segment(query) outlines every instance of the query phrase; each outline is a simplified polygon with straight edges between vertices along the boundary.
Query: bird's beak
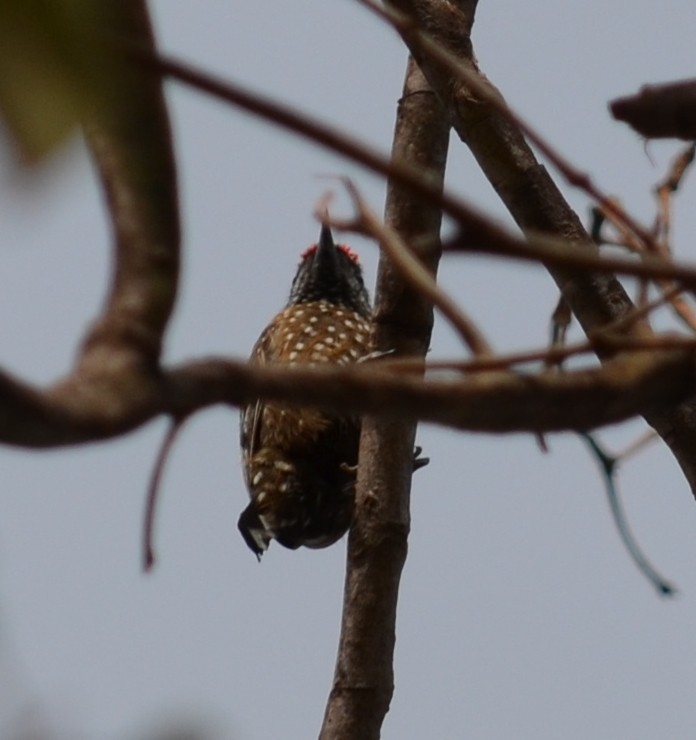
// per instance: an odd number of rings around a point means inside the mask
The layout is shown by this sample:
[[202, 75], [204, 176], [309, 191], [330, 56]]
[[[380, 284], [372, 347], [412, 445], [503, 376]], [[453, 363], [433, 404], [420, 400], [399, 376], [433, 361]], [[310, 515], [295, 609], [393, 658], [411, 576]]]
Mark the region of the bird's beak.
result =
[[338, 268], [337, 252], [330, 228], [326, 225], [322, 225], [321, 233], [313, 261], [312, 268], [316, 274], [333, 275], [337, 272]]

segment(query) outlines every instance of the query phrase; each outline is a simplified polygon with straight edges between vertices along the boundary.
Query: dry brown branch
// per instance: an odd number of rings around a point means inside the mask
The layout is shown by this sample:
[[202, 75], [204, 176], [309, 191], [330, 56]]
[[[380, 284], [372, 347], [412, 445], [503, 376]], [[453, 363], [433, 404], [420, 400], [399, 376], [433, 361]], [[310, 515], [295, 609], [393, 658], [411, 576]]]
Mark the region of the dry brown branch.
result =
[[650, 313], [672, 302], [682, 292], [683, 288], [677, 284], [672, 287], [667, 289], [653, 300], [648, 300], [637, 306], [623, 317], [612, 323], [608, 328], [609, 331], [621, 331], [634, 322], [648, 317]]
[[[434, 378], [438, 372], [449, 371], [460, 373], [478, 373], [496, 370], [507, 370], [520, 365], [541, 364], [546, 367], [554, 367], [571, 357], [592, 354], [615, 354], [620, 351], [634, 352], [639, 351], [681, 350], [686, 351], [696, 350], [696, 339], [679, 335], [671, 334], [636, 339], [602, 330], [592, 335], [592, 339], [562, 346], [534, 349], [485, 357], [477, 357], [469, 360], [447, 359], [426, 362], [425, 370], [428, 377]], [[380, 361], [380, 369], [392, 373], [421, 373], [424, 369], [422, 360], [396, 359], [385, 358]]]
[[[655, 237], [653, 241], [646, 244], [641, 241], [610, 213], [606, 212], [600, 207], [594, 209], [597, 219], [601, 219], [601, 224], [607, 223], [617, 231], [617, 237], [609, 240], [600, 235], [599, 240], [603, 242], [622, 246], [644, 259], [647, 251], [666, 259], [670, 260], [672, 256], [669, 240], [671, 217], [671, 197], [678, 189], [694, 157], [695, 146], [689, 145], [673, 160], [669, 171], [661, 183], [654, 188], [657, 198], [657, 213], [653, 230]], [[685, 286], [664, 278], [655, 278], [653, 282], [670, 304], [677, 318], [692, 331], [696, 331], [696, 315], [692, 306], [682, 294]], [[641, 306], [648, 302], [648, 281], [641, 281], [638, 302]]]
[[[672, 196], [676, 193], [693, 162], [696, 154], [696, 144], [690, 144], [681, 151], [673, 160], [669, 171], [663, 181], [654, 188], [657, 200], [657, 213], [654, 229], [656, 236], [656, 241], [660, 248], [662, 256], [671, 257], [672, 252], [670, 240], [671, 224], [671, 212]], [[681, 291], [675, 291], [670, 301], [676, 316], [692, 331], [696, 331], [696, 312], [693, 307], [683, 295]], [[657, 281], [664, 295], [674, 290], [675, 286], [668, 281]]]
[[[621, 258], [601, 257], [593, 250], [577, 249], [587, 245], [587, 236], [574, 213], [562, 209], [558, 203], [551, 211], [556, 214], [551, 223], [520, 204], [521, 211], [515, 217], [525, 230], [526, 238], [521, 238], [500, 225], [464, 200], [445, 191], [441, 192], [416, 168], [411, 167], [403, 160], [392, 160], [338, 129], [231, 82], [219, 78], [165, 55], [155, 56], [150, 52], [128, 45], [123, 48], [145, 68], [158, 75], [165, 75], [276, 124], [371, 170], [400, 183], [426, 202], [439, 207], [462, 226], [462, 234], [452, 245], [452, 249], [546, 264], [557, 271], [553, 272], [558, 283], [569, 270], [608, 272], [645, 277], [655, 276], [681, 280], [686, 285], [696, 285], [696, 269], [657, 258], [647, 259], [643, 264]], [[525, 175], [533, 179], [531, 192], [535, 202], [548, 196], [553, 205], [555, 194], [560, 196], [543, 170], [535, 161], [532, 170]], [[562, 230], [552, 228], [554, 221], [558, 225], [559, 219], [565, 224]], [[614, 303], [617, 309], [621, 302], [616, 295]], [[605, 278], [608, 285], [613, 284], [610, 278]]]
[[[590, 242], [566, 242], [538, 232], [528, 233], [526, 241], [515, 237], [501, 228], [497, 233], [489, 232], [490, 239], [478, 241], [484, 237], [465, 232], [443, 245], [443, 251], [472, 253], [511, 258], [534, 263], [542, 263], [554, 276], [573, 271], [577, 280], [581, 280], [580, 272], [600, 272], [615, 273], [652, 280], [669, 279], [681, 282], [684, 286], [693, 289], [696, 278], [696, 269], [690, 265], [643, 253], [640, 262], [609, 255], [598, 255], [595, 251], [587, 252], [583, 250]], [[555, 280], [560, 283], [560, 276]], [[629, 309], [630, 303], [625, 308]]]
[[[571, 346], [565, 345], [565, 335], [570, 318], [566, 301], [561, 297], [552, 317], [552, 335], [551, 348], [542, 356], [536, 359], [542, 359], [547, 366], [557, 365], [568, 357], [590, 351], [600, 355], [607, 355], [607, 344], [614, 344], [614, 349], [641, 348], [658, 349], [665, 337], [650, 337], [646, 340], [623, 337], [625, 330], [633, 324], [646, 318], [655, 310], [674, 300], [682, 289], [677, 286], [666, 291], [656, 299], [643, 302], [620, 318], [600, 329], [590, 333], [590, 341]], [[668, 340], [670, 349], [674, 347], [675, 338], [670, 336]], [[686, 339], [686, 345], [681, 345], [680, 339], [680, 346], [691, 346], [691, 342]]]
[[[662, 254], [657, 239], [647, 246], [629, 230], [611, 214], [604, 211], [600, 205], [592, 209], [598, 220], [601, 219], [601, 224], [611, 226], [618, 233], [612, 238], [608, 238], [605, 233], [597, 240], [599, 244], [617, 246], [637, 255], [642, 261], [650, 254]], [[650, 281], [644, 278], [638, 281], [635, 302], [639, 308], [649, 303]], [[655, 281], [664, 285], [669, 284], [663, 278], [659, 278]]]
[[414, 255], [411, 250], [395, 231], [382, 223], [367, 205], [352, 182], [346, 178], [344, 182], [350, 194], [357, 212], [357, 218], [351, 221], [343, 221], [331, 220], [333, 224], [345, 230], [351, 230], [369, 235], [379, 242], [380, 247], [402, 279], [420, 296], [434, 305], [450, 323], [468, 348], [475, 355], [491, 355], [493, 350], [478, 328], [456, 303], [437, 283], [434, 278]]
[[[543, 167], [535, 159], [519, 128], [505, 115], [471, 92], [469, 87], [452, 74], [453, 67], [439, 58], [431, 57], [413, 37], [417, 34], [402, 33], [402, 37], [416, 57], [433, 87], [448, 108], [454, 128], [471, 149], [483, 171], [521, 228], [528, 234], [534, 234], [534, 241], [539, 232], [563, 237], [574, 245], [567, 250], [581, 256], [597, 257], [597, 249]], [[631, 306], [629, 299], [613, 276], [579, 272], [575, 266], [547, 262], [554, 256], [551, 249], [548, 255], [537, 254], [535, 258], [543, 260], [561, 289], [579, 321], [587, 331], [618, 317]], [[415, 25], [432, 39], [433, 45], [440, 47], [453, 56], [473, 75], [480, 76], [484, 87], [494, 90], [489, 82], [483, 78], [477, 68], [470, 39], [466, 29], [471, 26], [476, 3], [442, 2], [438, 0], [399, 0], [388, 5], [415, 20]]]
[[[393, 693], [393, 659], [396, 613], [400, 576], [405, 561], [410, 520], [410, 487], [416, 426], [413, 418], [389, 419], [367, 416], [363, 418], [354, 521], [349, 535], [343, 616], [335, 676], [320, 735], [322, 740], [377, 739]], [[409, 59], [402, 98], [399, 102], [392, 154], [393, 161], [409, 161], [429, 179], [435, 189], [442, 188], [450, 128], [442, 108], [415, 63]], [[378, 350], [388, 350], [397, 356], [424, 357], [430, 342], [432, 307], [429, 300], [411, 286], [383, 253], [379, 268], [375, 301], [373, 343]], [[410, 244], [429, 274], [435, 275], [440, 254], [439, 236], [441, 212], [437, 206], [414, 196], [413, 190], [402, 187], [398, 179], [389, 180], [385, 218], [389, 229]]]
[[[155, 106], [151, 110], [143, 103], [137, 110], [149, 121], [131, 130], [111, 130], [112, 141], [108, 143], [107, 133], [93, 134], [102, 137], [103, 171], [106, 181], [119, 180], [109, 188], [118, 237], [117, 278], [108, 313], [87, 345], [77, 373], [45, 392], [21, 384], [6, 375], [0, 375], [0, 396], [4, 400], [0, 414], [0, 438], [9, 444], [43, 447], [82, 443], [111, 437], [131, 430], [160, 413], [176, 412], [182, 405], [192, 411], [215, 402], [240, 403], [277, 386], [263, 384], [268, 380], [230, 362], [212, 366], [229, 370], [228, 382], [242, 384], [233, 392], [217, 387], [217, 396], [195, 383], [201, 398], [188, 398], [187, 404], [175, 403], [169, 395], [168, 382], [171, 376], [183, 381], [187, 374], [178, 371], [160, 376], [151, 360], [142, 360], [142, 347], [149, 348], [144, 356], [151, 358], [159, 344], [158, 336], [173, 298], [176, 280], [178, 238], [175, 193], [170, 177], [154, 181], [137, 175], [139, 160], [130, 161], [118, 148], [137, 145], [148, 149], [151, 159], [161, 152], [164, 165], [171, 160], [166, 119], [162, 119], [160, 90], [144, 77], [140, 80], [158, 95], [143, 96]], [[584, 425], [592, 426], [617, 418], [611, 414], [593, 412], [588, 408], [580, 421], [572, 413], [549, 422], [548, 428], [571, 428]], [[307, 396], [309, 402], [328, 403], [342, 394], [334, 389], [334, 395]], [[477, 428], [478, 420], [464, 416], [457, 422], [464, 428]], [[362, 401], [364, 410], [375, 410], [389, 405], [373, 401]], [[640, 399], [622, 408], [621, 414], [642, 409]], [[405, 193], [413, 193], [412, 182], [396, 178]], [[433, 411], [424, 417], [440, 423], [450, 423]], [[285, 378], [285, 399], [293, 398], [294, 389]], [[497, 430], [511, 429], [503, 413]], [[431, 391], [429, 386], [417, 389], [424, 400]], [[485, 428], [492, 430], [497, 426], [491, 413]], [[548, 422], [541, 413], [536, 425], [544, 429]], [[417, 407], [404, 406], [408, 414], [418, 414]], [[519, 417], [515, 428], [529, 428]], [[144, 139], [142, 144], [133, 136], [133, 130]], [[331, 383], [337, 379], [322, 377], [322, 382]], [[351, 396], [343, 395], [355, 403], [355, 387]], [[684, 390], [684, 383], [677, 387], [677, 396]], [[131, 236], [126, 236], [125, 228], [131, 228]], [[398, 380], [386, 379], [387, 385]]]
[[[85, 343], [82, 363], [101, 373], [102, 357], [97, 355], [99, 345], [103, 344], [109, 353], [127, 348], [135, 354], [133, 361], [156, 365], [161, 347], [162, 337], [176, 298], [179, 264], [179, 226], [176, 171], [171, 140], [171, 132], [160, 79], [143, 75], [129, 67], [124, 84], [113, 92], [115, 99], [109, 117], [93, 116], [85, 121], [87, 141], [98, 168], [108, 205], [114, 237], [115, 267], [113, 282], [103, 315], [97, 321]], [[153, 54], [154, 40], [145, 4], [138, 0], [130, 0], [121, 4], [112, 3], [111, 21], [115, 35], [135, 40]]]
[[147, 572], [151, 570], [155, 564], [154, 535], [154, 529], [156, 514], [156, 508], [159, 497], [163, 472], [173, 446], [186, 420], [186, 419], [173, 419], [165, 436], [153, 467], [147, 491], [145, 513], [143, 520], [143, 554], [142, 565], [143, 571]]
[[[405, 559], [410, 520], [409, 501], [416, 419], [482, 432], [585, 430], [642, 413], [676, 437], [676, 449], [686, 455], [688, 434], [678, 437], [681, 418], [670, 412], [659, 418], [654, 408], [668, 408], [696, 393], [694, 346], [672, 337], [654, 337], [641, 322], [649, 308], [634, 309], [609, 270], [651, 278], [670, 278], [696, 288], [696, 269], [647, 254], [641, 262], [601, 257], [516, 130], [522, 124], [495, 95], [476, 99], [457, 86], [463, 79], [486, 88], [475, 68], [446, 82], [443, 75], [458, 50], [466, 64], [474, 65], [469, 38], [476, 3], [411, 2], [393, 3], [433, 13], [425, 25], [447, 57], [420, 57], [446, 112], [414, 62], [410, 62], [390, 160], [335, 130], [263, 98], [170, 60], [155, 57], [145, 5], [134, 0], [115, 3], [117, 35], [137, 41], [129, 53], [149, 70], [170, 75], [282, 125], [390, 178], [385, 228], [355, 196], [363, 228], [380, 239], [383, 249], [376, 300], [374, 345], [399, 357], [417, 358], [421, 370], [430, 339], [433, 301], [454, 322], [476, 356], [467, 369], [479, 371], [457, 379], [433, 379], [390, 371], [389, 363], [343, 369], [256, 367], [217, 358], [164, 369], [160, 364], [161, 345], [177, 293], [179, 236], [176, 184], [170, 134], [158, 76], [133, 74], [120, 102], [121, 118], [87, 120], [88, 139], [103, 181], [114, 230], [115, 274], [106, 306], [85, 340], [73, 374], [50, 389], [38, 390], [0, 372], [0, 442], [39, 448], [96, 441], [123, 434], [162, 414], [181, 419], [213, 404], [241, 405], [262, 397], [364, 415], [355, 521], [350, 533], [342, 631], [335, 676], [321, 735], [324, 740], [377, 738], [393, 692], [394, 627], [400, 575]], [[485, 339], [432, 280], [440, 254], [439, 231], [442, 208], [458, 220], [461, 232], [454, 247], [471, 251], [543, 262], [550, 269], [591, 339], [581, 347], [545, 351], [537, 360], [593, 349], [607, 360], [603, 367], [563, 374], [512, 372], [510, 366], [535, 359], [531, 354], [493, 358]], [[528, 236], [524, 240], [500, 227], [463, 201], [441, 192], [450, 115]], [[146, 524], [146, 563], [152, 563], [151, 527], [162, 468], [178, 427], [173, 425], [153, 470]], [[588, 191], [600, 194], [589, 179], [555, 154], [563, 173]], [[616, 217], [641, 240], [646, 236], [620, 211]], [[614, 321], [632, 329], [623, 337], [607, 332]], [[488, 131], [500, 147], [484, 150]], [[694, 434], [685, 404], [683, 429]], [[450, 24], [448, 33], [438, 40], [438, 23]], [[464, 13], [452, 23], [451, 9]]]
[[696, 391], [694, 379], [693, 341], [685, 342], [676, 336], [640, 341], [627, 338], [609, 340], [614, 355], [623, 346], [623, 351], [601, 368], [565, 373], [480, 372], [462, 379], [425, 380], [380, 369], [381, 363], [347, 369], [250, 367], [247, 363], [221, 359], [193, 361], [161, 372], [158, 379], [147, 384], [135, 383], [129, 388], [134, 394], [119, 403], [115, 395], [83, 397], [74, 391], [74, 379], [43, 392], [0, 372], [0, 443], [31, 448], [59, 447], [108, 439], [127, 433], [160, 415], [184, 416], [218, 404], [239, 406], [259, 397], [356, 413], [382, 413], [389, 417], [417, 419], [469, 431], [491, 432], [580, 430], [617, 422], [687, 398]]
[[264, 368], [251, 369], [244, 364], [218, 360], [190, 363], [168, 373], [168, 405], [176, 413], [188, 413], [219, 403], [238, 405], [260, 397], [359, 413], [383, 414], [388, 417], [419, 419], [463, 430], [489, 432], [582, 430], [627, 419], [653, 407], [679, 401], [695, 392], [693, 352], [667, 349], [660, 353], [649, 350], [623, 354], [599, 368], [562, 374], [485, 373], [459, 380], [424, 381], [408, 376], [394, 376], [379, 371], [376, 366], [334, 371], [314, 369], [292, 371]]
[[[482, 169], [521, 228], [528, 233], [533, 230], [561, 236], [577, 245], [576, 251], [594, 254], [597, 248], [585, 232], [579, 220], [553, 183], [543, 167], [536, 161], [519, 128], [492, 106], [473, 95], [468, 86], [452, 78], [451, 69], [437, 58], [430, 56], [404, 32], [402, 36], [418, 61], [430, 83], [448, 109], [453, 126], [469, 146]], [[622, 316], [632, 309], [632, 304], [622, 287], [612, 275], [582, 272], [544, 262], [586, 333]], [[480, 75], [467, 29], [471, 26], [476, 3], [438, 0], [391, 0], [388, 5], [414, 19], [417, 28], [425, 31], [437, 45], [455, 57], [474, 75]], [[686, 403], [680, 406], [655, 408], [646, 413], [646, 418], [672, 450], [692, 489], [696, 493], [696, 459], [693, 454], [696, 444], [696, 414], [693, 405]], [[644, 334], [650, 331], [644, 323], [631, 326], [632, 334]]]
[[[92, 140], [100, 151], [99, 161], [106, 185], [117, 234], [117, 275], [108, 308], [85, 347], [78, 372], [45, 392], [21, 384], [6, 375], [0, 375], [0, 394], [5, 402], [0, 413], [0, 438], [8, 443], [39, 447], [76, 444], [110, 437], [130, 431], [159, 413], [175, 412], [181, 404], [173, 404], [168, 395], [168, 377], [184, 378], [179, 371], [160, 376], [152, 359], [158, 352], [162, 331], [175, 294], [178, 241], [176, 198], [168, 128], [158, 83], [141, 76], [136, 79], [144, 86], [131, 127], [99, 127], [99, 122], [93, 123]], [[418, 170], [402, 164], [395, 167], [376, 156], [375, 169], [390, 174], [406, 194], [417, 194], [433, 205], [440, 203], [436, 188]], [[605, 261], [551, 239], [539, 238], [547, 251], [525, 254], [530, 259], [557, 259], [559, 264], [596, 268]], [[265, 393], [264, 379], [254, 380], [233, 363], [223, 363], [234, 382], [246, 377], [235, 396], [238, 403], [253, 396], [246, 392]], [[495, 239], [500, 237], [517, 251], [530, 245], [474, 213], [472, 232], [479, 228]], [[648, 270], [687, 281], [696, 279], [688, 270], [659, 260], [638, 266], [646, 275]], [[149, 152], [149, 162], [159, 157], [167, 177], [156, 178], [138, 169], [147, 158], [128, 156], [129, 147]], [[201, 396], [198, 402], [190, 398], [186, 408], [191, 411], [213, 402], [229, 402], [229, 394], [218, 389], [217, 399], [210, 400], [209, 393], [200, 387]], [[575, 311], [580, 313], [585, 299], [575, 284], [584, 280], [575, 273], [569, 291], [575, 294]], [[587, 313], [592, 316], [618, 313], [615, 308], [591, 308], [593, 295], [589, 295]], [[555, 420], [550, 428], [572, 427], [578, 423], [571, 413], [563, 422]], [[593, 419], [590, 411], [582, 424], [600, 424], [607, 416], [600, 413]], [[592, 274], [587, 279], [596, 291], [604, 283]], [[345, 142], [323, 136], [341, 151]], [[357, 160], [370, 163], [370, 157], [357, 151]], [[635, 265], [625, 262], [626, 270], [641, 274]], [[307, 400], [326, 404], [328, 396]], [[600, 290], [599, 296], [607, 300], [611, 294]], [[623, 265], [607, 262], [612, 269]], [[506, 421], [501, 421], [500, 430], [506, 429]], [[364, 409], [377, 408], [365, 402]], [[545, 421], [540, 417], [538, 426], [544, 427]]]
[[[3, 406], [0, 415], [3, 439], [9, 443], [48, 446], [85, 442], [133, 429], [160, 408], [161, 379], [157, 371], [162, 337], [174, 303], [178, 279], [179, 227], [175, 170], [170, 131], [160, 80], [124, 71], [121, 85], [109, 93], [114, 97], [107, 116], [100, 108], [84, 124], [105, 192], [114, 234], [114, 275], [106, 305], [85, 339], [73, 374], [44, 393], [0, 375]], [[111, 4], [110, 16], [115, 33], [134, 39], [145, 48], [152, 50], [154, 42], [145, 4], [139, 0]]]
[[691, 79], [672, 83], [643, 86], [638, 94], [616, 99], [610, 102], [609, 107], [612, 114], [616, 119], [627, 123], [642, 135], [651, 138], [669, 138], [696, 139], [696, 80]]
[[673, 160], [669, 171], [663, 180], [655, 188], [658, 204], [658, 209], [654, 229], [659, 243], [669, 249], [671, 224], [671, 202], [673, 194], [677, 192], [688, 170], [693, 163], [696, 152], [696, 144], [692, 143], [683, 149]]
[[[478, 0], [461, 0], [451, 3], [451, 8], [438, 0], [425, 3], [414, 0], [387, 0], [382, 8], [375, 0], [357, 0], [363, 5], [394, 27], [400, 34], [413, 53], [419, 51], [421, 55], [440, 65], [446, 73], [466, 86], [479, 103], [484, 103], [506, 119], [529, 139], [549, 161], [553, 163], [569, 184], [582, 190], [620, 221], [640, 239], [648, 244], [653, 236], [646, 230], [595, 184], [589, 174], [578, 169], [517, 113], [510, 108], [502, 96], [478, 70], [469, 38]], [[444, 24], [437, 24], [443, 19], [452, 25], [446, 39], [442, 33]], [[431, 26], [437, 27], [438, 35], [429, 33]], [[453, 52], [445, 42], [450, 42], [459, 54]]]

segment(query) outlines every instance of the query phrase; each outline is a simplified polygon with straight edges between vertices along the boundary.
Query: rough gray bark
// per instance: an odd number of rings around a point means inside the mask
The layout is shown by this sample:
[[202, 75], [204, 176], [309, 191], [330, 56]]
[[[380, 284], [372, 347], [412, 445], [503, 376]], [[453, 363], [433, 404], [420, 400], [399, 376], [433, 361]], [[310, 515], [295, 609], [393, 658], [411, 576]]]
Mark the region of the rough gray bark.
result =
[[[356, 514], [349, 536], [342, 626], [335, 675], [320, 736], [322, 740], [377, 739], [390, 703], [394, 688], [393, 665], [396, 613], [400, 576], [406, 557], [410, 518], [410, 492], [416, 424], [414, 420], [366, 416], [363, 421], [356, 500]], [[421, 170], [424, 176], [442, 188], [450, 129], [443, 110], [414, 61], [409, 60], [402, 98], [399, 103], [391, 158], [408, 162]], [[393, 352], [394, 356], [424, 357], [430, 342], [433, 318], [431, 304], [408, 287], [385, 256], [380, 261], [375, 302], [373, 339], [376, 349]], [[440, 210], [423, 202], [411, 191], [392, 181], [388, 186], [385, 222], [399, 233], [434, 275], [440, 255]]]

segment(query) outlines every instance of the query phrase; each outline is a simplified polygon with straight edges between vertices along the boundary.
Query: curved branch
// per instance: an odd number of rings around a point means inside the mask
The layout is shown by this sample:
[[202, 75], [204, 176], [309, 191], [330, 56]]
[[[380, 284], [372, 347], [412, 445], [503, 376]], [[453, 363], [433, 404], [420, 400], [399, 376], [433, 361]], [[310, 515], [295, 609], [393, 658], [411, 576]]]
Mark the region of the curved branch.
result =
[[[114, 64], [113, 85], [87, 115], [84, 126], [105, 192], [114, 235], [114, 271], [108, 301], [84, 340], [74, 373], [46, 392], [29, 387], [0, 371], [0, 439], [9, 444], [38, 447], [78, 444], [116, 436], [132, 430], [167, 409], [159, 363], [162, 337], [175, 302], [179, 263], [179, 225], [175, 167], [169, 123], [160, 80], [142, 74], [123, 58], [109, 56], [105, 64]], [[153, 52], [154, 42], [146, 5], [142, 0], [112, 0], [104, 6], [114, 33], [136, 41]]]
[[[179, 264], [179, 223], [176, 174], [170, 126], [160, 79], [142, 73], [122, 54], [108, 55], [108, 62], [118, 67], [117, 83], [105, 95], [105, 105], [95, 108], [84, 122], [85, 133], [104, 189], [112, 226], [114, 245], [114, 272], [109, 296], [102, 314], [96, 321], [84, 343], [79, 371], [91, 375], [118, 374], [125, 366], [133, 363], [155, 367], [159, 359], [163, 335], [176, 299]], [[109, 5], [110, 28], [115, 36], [130, 39], [154, 53], [155, 44], [146, 5], [142, 0], [113, 0]]]
[[[622, 208], [618, 202], [601, 191], [594, 183], [589, 174], [578, 169], [563, 155], [558, 151], [518, 114], [509, 107], [499, 92], [478, 70], [470, 40], [470, 35], [478, 0], [460, 0], [448, 4], [430, 2], [430, 6], [437, 5], [439, 13], [433, 24], [437, 29], [438, 40], [423, 32], [432, 20], [429, 7], [423, 6], [416, 22], [414, 17], [379, 7], [375, 0], [358, 0], [364, 5], [396, 28], [410, 47], [419, 49], [425, 58], [441, 67], [444, 75], [451, 78], [453, 87], [458, 83], [467, 87], [467, 93], [471, 103], [484, 103], [529, 139], [538, 149], [562, 174], [570, 184], [583, 190], [608, 213], [644, 243], [653, 245], [655, 237]], [[404, 7], [413, 3], [396, 0], [393, 4]], [[447, 35], [448, 46], [444, 45], [444, 34]], [[450, 48], [455, 49], [457, 53], [451, 53]]]
[[581, 436], [592, 452], [601, 471], [607, 498], [613, 519], [621, 540], [634, 563], [639, 570], [655, 588], [661, 596], [674, 596], [677, 592], [677, 588], [659, 573], [652, 565], [642, 550], [631, 530], [618, 494], [617, 479], [617, 464], [620, 458], [607, 454], [592, 435], [583, 432]]
[[162, 478], [165, 466], [169, 458], [174, 444], [187, 418], [174, 418], [171, 422], [163, 441], [152, 471], [148, 487], [143, 525], [142, 568], [144, 572], [149, 572], [155, 564], [154, 531], [157, 504], [160, 496]]

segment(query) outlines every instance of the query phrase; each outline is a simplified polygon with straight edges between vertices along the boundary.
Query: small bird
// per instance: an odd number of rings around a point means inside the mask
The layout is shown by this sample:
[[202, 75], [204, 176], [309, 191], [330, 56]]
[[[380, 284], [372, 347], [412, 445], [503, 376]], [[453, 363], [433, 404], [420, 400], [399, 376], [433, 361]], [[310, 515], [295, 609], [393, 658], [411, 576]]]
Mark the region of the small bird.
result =
[[[360, 431], [360, 418], [259, 400], [242, 408], [240, 430], [245, 481], [251, 500], [239, 518], [238, 526], [246, 543], [259, 559], [273, 539], [291, 550], [299, 547], [322, 548], [331, 545], [343, 536], [351, 523], [355, 494], [355, 481]], [[358, 362], [370, 356], [371, 306], [357, 255], [347, 245], [335, 245], [329, 228], [323, 225], [318, 244], [312, 245], [302, 254], [286, 306], [264, 330], [253, 348], [250, 360], [251, 364], [319, 365], [323, 363], [342, 365]]]

